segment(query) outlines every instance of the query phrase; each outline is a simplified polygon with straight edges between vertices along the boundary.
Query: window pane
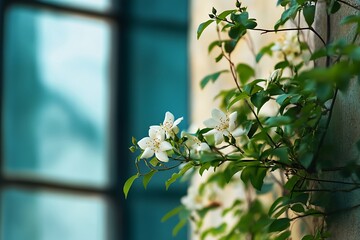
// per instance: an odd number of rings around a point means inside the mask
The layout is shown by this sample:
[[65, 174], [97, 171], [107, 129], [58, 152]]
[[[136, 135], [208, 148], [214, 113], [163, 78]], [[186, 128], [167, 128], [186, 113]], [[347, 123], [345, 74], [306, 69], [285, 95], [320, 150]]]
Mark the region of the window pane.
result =
[[70, 195], [63, 195], [50, 193], [36, 192], [29, 192], [14, 190], [8, 190], [3, 192], [1, 218], [2, 218], [1, 235], [1, 239], [8, 240], [20, 240], [24, 239], [39, 240], [85, 240], [102, 240], [106, 239], [106, 207], [105, 202], [98, 198], [92, 197], [81, 197]]
[[188, 21], [188, 2], [190, 1], [184, 0], [152, 0], [151, 3], [147, 0], [132, 0], [130, 5], [131, 9], [131, 13], [138, 19], [154, 20], [163, 21], [169, 23], [182, 23], [186, 25]]
[[[147, 193], [141, 196], [147, 196], [142, 198], [140, 195], [131, 198], [131, 209], [132, 215], [130, 219], [130, 226], [133, 233], [133, 236], [131, 240], [146, 240], [157, 239], [161, 240], [165, 239], [176, 240], [181, 240], [190, 239], [188, 236], [188, 228], [186, 225], [176, 236], [172, 236], [172, 231], [173, 229], [179, 221], [179, 217], [173, 217], [164, 222], [160, 222], [161, 218], [168, 212], [180, 204], [180, 196], [176, 195], [174, 196], [170, 196], [167, 194], [155, 194], [151, 195], [148, 191]], [[149, 238], [149, 236], [153, 236], [153, 238]]]
[[50, 178], [54, 180], [71, 181], [102, 186], [107, 183], [108, 128], [109, 62], [109, 49], [111, 33], [110, 25], [106, 22], [69, 15], [52, 14], [23, 8], [13, 8], [7, 16], [6, 20], [4, 99], [3, 113], [4, 127], [5, 170], [9, 173], [23, 173]]
[[87, 9], [100, 11], [104, 11], [109, 10], [112, 5], [110, 0], [42, 0], [40, 1], [53, 3], [67, 5], [71, 7], [87, 8]]

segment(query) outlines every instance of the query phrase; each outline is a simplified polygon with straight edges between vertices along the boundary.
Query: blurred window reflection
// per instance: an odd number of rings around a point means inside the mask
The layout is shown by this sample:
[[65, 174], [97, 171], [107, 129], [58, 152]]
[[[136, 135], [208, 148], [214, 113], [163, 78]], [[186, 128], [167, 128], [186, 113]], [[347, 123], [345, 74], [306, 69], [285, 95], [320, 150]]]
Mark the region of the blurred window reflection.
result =
[[[0, 2], [1, 12], [5, 14], [0, 18], [1, 65], [1, 114], [0, 203], [0, 240], [142, 240], [152, 236], [158, 239], [168, 239], [178, 220], [174, 219], [160, 224], [160, 219], [165, 213], [179, 204], [179, 199], [184, 192], [184, 187], [174, 186], [172, 191], [164, 192], [164, 180], [169, 177], [165, 175], [151, 182], [145, 195], [142, 186], [135, 184], [130, 195], [132, 199], [125, 201], [121, 192], [123, 183], [133, 172], [133, 157], [128, 150], [132, 134], [138, 139], [147, 135], [148, 126], [162, 122], [165, 111], [171, 111], [178, 117], [188, 118], [188, 89], [187, 48], [188, 0], [157, 0], [150, 2], [144, 0], [124, 1], [118, 0], [9, 0]], [[181, 231], [175, 239], [186, 239], [187, 231]], [[181, 127], [186, 128], [188, 122], [182, 121]]]
[[4, 222], [1, 234], [1, 239], [8, 240], [18, 240], [22, 239], [37, 240], [95, 240], [106, 239], [106, 211], [105, 202], [99, 198], [93, 197], [81, 197], [74, 195], [56, 194], [52, 193], [9, 190], [4, 192], [2, 207], [4, 211], [2, 222]]
[[109, 0], [41, 0], [42, 2], [46, 2], [60, 4], [65, 6], [76, 7], [85, 8], [91, 10], [104, 11], [109, 10], [112, 6], [111, 1]]
[[[52, 13], [19, 7], [15, 7], [10, 10], [6, 19], [7, 29], [5, 33], [6, 59], [4, 86], [4, 141], [5, 171], [12, 174], [24, 173], [65, 181], [74, 181], [87, 184], [103, 186], [108, 182], [107, 175], [107, 130], [108, 116], [109, 50], [111, 30], [109, 25], [102, 21], [69, 15]], [[29, 50], [29, 42], [33, 43]]]

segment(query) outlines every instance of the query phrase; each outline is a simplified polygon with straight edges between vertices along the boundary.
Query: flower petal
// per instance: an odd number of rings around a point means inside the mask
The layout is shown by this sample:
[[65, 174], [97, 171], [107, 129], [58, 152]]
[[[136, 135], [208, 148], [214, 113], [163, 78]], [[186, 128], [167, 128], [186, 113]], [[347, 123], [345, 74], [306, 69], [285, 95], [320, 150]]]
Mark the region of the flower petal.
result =
[[153, 156], [154, 155], [154, 151], [150, 148], [146, 148], [140, 158], [149, 158]]
[[198, 151], [209, 151], [210, 150], [210, 146], [209, 148], [208, 144], [202, 142], [198, 148]]
[[229, 116], [229, 131], [233, 131], [236, 127], [237, 113], [236, 111], [232, 113]]
[[163, 162], [168, 162], [169, 160], [169, 159], [166, 153], [161, 151], [157, 151], [156, 153], [155, 151], [155, 155], [157, 159]]
[[152, 147], [153, 146], [153, 142], [151, 138], [149, 137], [145, 137], [143, 138], [139, 141], [138, 142], [139, 147], [144, 150], [149, 147]]
[[172, 145], [168, 142], [164, 141], [165, 142], [161, 142], [159, 147], [160, 151], [166, 151], [172, 149]]
[[183, 119], [183, 117], [179, 117], [181, 118], [176, 119], [173, 124], [173, 127], [178, 125]]
[[215, 134], [220, 131], [217, 131], [219, 130], [213, 129], [203, 134], [203, 136], [207, 136]]
[[215, 144], [217, 145], [223, 142], [224, 138], [223, 139], [223, 134], [222, 133], [218, 131], [218, 133], [217, 131], [214, 135], [215, 140]]
[[162, 135], [164, 134], [164, 130], [160, 127], [162, 126], [150, 126], [149, 132], [149, 136], [154, 139], [158, 137], [158, 135]]
[[175, 126], [172, 128], [172, 132], [176, 134], [179, 132], [179, 128], [176, 126]]
[[206, 127], [210, 128], [214, 128], [219, 125], [220, 125], [220, 122], [219, 122], [212, 118], [211, 118], [209, 119], [208, 119], [203, 122]]
[[226, 117], [226, 114], [220, 110], [216, 108], [215, 107], [212, 111], [212, 118], [219, 122], [225, 121]]
[[167, 111], [165, 115], [165, 118], [163, 122], [163, 125], [167, 125], [168, 122], [168, 124], [170, 123], [172, 125], [174, 121], [174, 116], [171, 112]]
[[238, 128], [231, 132], [231, 133], [233, 136], [234, 137], [238, 137], [242, 135], [246, 132], [246, 130], [240, 127]]

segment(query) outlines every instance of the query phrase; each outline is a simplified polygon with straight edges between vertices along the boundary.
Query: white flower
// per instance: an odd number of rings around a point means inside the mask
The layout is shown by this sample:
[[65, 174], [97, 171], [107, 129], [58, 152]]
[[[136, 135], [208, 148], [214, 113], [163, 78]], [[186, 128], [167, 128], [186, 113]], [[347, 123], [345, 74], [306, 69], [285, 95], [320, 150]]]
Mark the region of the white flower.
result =
[[181, 198], [181, 204], [191, 211], [198, 210], [211, 206], [220, 206], [224, 203], [221, 201], [221, 197], [223, 192], [221, 188], [216, 184], [210, 183], [206, 183], [206, 188], [204, 189], [200, 192], [200, 186], [192, 185], [188, 188], [187, 195]]
[[166, 112], [164, 121], [162, 122], [164, 123], [159, 126], [152, 126], [149, 128], [153, 129], [158, 132], [166, 135], [166, 138], [174, 137], [174, 134], [178, 133], [179, 129], [177, 126], [183, 119], [183, 117], [179, 118], [174, 121], [174, 115], [170, 112]]
[[202, 151], [210, 151], [210, 148], [207, 143], [203, 142], [200, 141], [197, 137], [187, 133], [184, 134], [182, 134], [188, 138], [187, 142], [186, 140], [186, 145], [192, 150], [196, 153], [198, 153]]
[[277, 69], [273, 71], [269, 77], [266, 82], [265, 89], [266, 91], [270, 83], [278, 81], [281, 78], [282, 74], [282, 69]]
[[203, 135], [214, 135], [215, 140], [215, 144], [219, 144], [224, 140], [223, 136], [227, 136], [232, 135], [233, 137], [237, 137], [245, 133], [244, 129], [240, 128], [236, 128], [236, 126], [237, 112], [232, 112], [229, 116], [227, 115], [223, 112], [216, 108], [212, 110], [212, 118], [208, 119], [209, 120], [204, 121], [204, 125], [209, 128], [214, 128], [208, 132]]
[[302, 53], [298, 39], [297, 35], [292, 33], [287, 33], [289, 34], [284, 35], [276, 41], [274, 46], [270, 49], [275, 52], [277, 51], [280, 52], [285, 56], [288, 61], [294, 64], [299, 64], [302, 60]]
[[172, 149], [172, 147], [170, 143], [165, 141], [164, 138], [164, 134], [159, 133], [159, 132], [154, 129], [150, 128], [149, 131], [149, 137], [145, 137], [141, 139], [138, 143], [139, 147], [144, 150], [143, 155], [142, 153], [141, 158], [149, 158], [153, 156], [155, 154], [156, 158], [161, 161], [164, 162], [168, 162], [169, 160], [166, 151]]
[[199, 190], [194, 186], [191, 186], [188, 188], [187, 195], [181, 198], [181, 204], [185, 206], [186, 208], [187, 209], [191, 211], [201, 209], [205, 207], [204, 200], [204, 198], [199, 194]]

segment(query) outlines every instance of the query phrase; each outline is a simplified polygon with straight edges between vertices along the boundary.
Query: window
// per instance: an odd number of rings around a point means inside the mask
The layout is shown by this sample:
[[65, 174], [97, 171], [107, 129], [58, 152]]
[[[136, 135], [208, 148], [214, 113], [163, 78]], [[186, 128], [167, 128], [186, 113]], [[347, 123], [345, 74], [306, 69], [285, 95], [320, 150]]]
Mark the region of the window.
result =
[[[160, 239], [167, 239], [171, 233], [171, 227], [176, 223], [160, 224], [161, 215], [176, 205], [184, 189], [179, 186], [168, 192], [164, 192], [163, 182], [155, 180], [146, 193], [135, 186], [132, 200], [124, 201], [121, 190], [124, 181], [132, 171], [132, 161], [127, 149], [132, 134], [139, 138], [147, 134], [147, 126], [161, 122], [165, 111], [170, 110], [178, 116], [187, 116], [187, 2], [183, 0], [170, 1], [160, 0], [149, 2], [142, 0], [127, 1], [93, 0], [10, 0], [1, 2], [1, 83], [1, 132], [0, 185], [1, 239], [7, 240], [38, 239], [96, 240], [107, 239], [144, 239], [151, 234]], [[175, 90], [178, 94], [178, 99], [170, 100]], [[186, 239], [186, 233], [182, 232], [178, 239]]]

